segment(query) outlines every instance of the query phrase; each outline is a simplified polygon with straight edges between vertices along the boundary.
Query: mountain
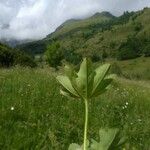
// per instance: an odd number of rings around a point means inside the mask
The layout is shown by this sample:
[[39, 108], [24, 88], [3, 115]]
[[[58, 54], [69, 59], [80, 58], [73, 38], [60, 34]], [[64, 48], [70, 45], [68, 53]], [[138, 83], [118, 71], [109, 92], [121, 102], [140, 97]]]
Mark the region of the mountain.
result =
[[76, 32], [78, 30], [86, 28], [95, 24], [102, 23], [106, 21], [108, 21], [116, 17], [114, 16], [108, 12], [104, 12], [100, 13], [97, 13], [90, 17], [85, 19], [70, 19], [66, 21], [55, 30], [56, 31], [48, 35], [47, 36], [47, 37], [42, 40], [31, 42], [26, 43], [22, 44], [19, 44], [19, 46], [16, 46], [28, 52], [29, 53], [35, 54], [39, 53], [43, 53], [44, 49], [46, 48], [46, 44], [50, 43], [53, 38], [57, 38], [57, 37], [66, 35], [71, 32]]
[[75, 31], [79, 29], [84, 28], [88, 26], [104, 22], [104, 21], [108, 21], [116, 17], [113, 16], [113, 15], [108, 12], [104, 12], [100, 13], [97, 13], [90, 17], [89, 18], [77, 20], [73, 19], [68, 20], [62, 24], [62, 25], [57, 28], [55, 32], [47, 36], [47, 38], [52, 37], [52, 38], [63, 35], [71, 31]]
[[[137, 57], [143, 55], [149, 56], [150, 38], [150, 18], [149, 20], [150, 12], [150, 8], [144, 8], [143, 10], [135, 12], [125, 12], [121, 17], [116, 17], [112, 15], [108, 12], [97, 13], [90, 17], [85, 19], [79, 20], [72, 19], [65, 22], [59, 27], [57, 28], [55, 32], [47, 36], [45, 39], [21, 45], [19, 47], [26, 51], [34, 54], [41, 53], [45, 51], [47, 45], [52, 43], [55, 41], [59, 42], [61, 46], [66, 51], [72, 50], [79, 54], [83, 56], [89, 56], [95, 59], [101, 59], [102, 55], [105, 55], [105, 57], [117, 57], [123, 59], [132, 58]], [[131, 55], [129, 56], [121, 57], [125, 55]]]

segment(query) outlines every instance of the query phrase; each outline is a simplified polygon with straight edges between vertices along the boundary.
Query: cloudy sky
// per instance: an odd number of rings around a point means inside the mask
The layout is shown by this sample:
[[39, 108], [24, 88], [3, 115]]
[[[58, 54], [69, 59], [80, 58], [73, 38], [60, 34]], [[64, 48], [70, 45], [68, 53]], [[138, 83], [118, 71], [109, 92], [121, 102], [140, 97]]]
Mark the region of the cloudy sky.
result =
[[143, 9], [141, 8], [146, 7], [150, 7], [150, 0], [0, 0], [0, 39], [5, 38], [12, 39], [10, 38], [19, 39], [40, 39], [44, 37], [48, 34], [52, 32], [62, 23], [68, 19], [75, 18], [84, 18], [89, 16], [97, 12], [106, 11], [110, 11], [112, 14], [117, 15], [121, 15], [124, 11], [129, 10], [127, 11]]

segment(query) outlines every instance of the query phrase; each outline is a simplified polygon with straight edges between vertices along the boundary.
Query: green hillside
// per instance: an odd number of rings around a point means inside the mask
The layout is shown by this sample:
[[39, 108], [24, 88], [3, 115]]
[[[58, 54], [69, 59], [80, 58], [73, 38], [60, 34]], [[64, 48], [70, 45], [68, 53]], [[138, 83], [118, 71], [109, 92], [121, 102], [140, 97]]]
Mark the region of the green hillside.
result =
[[48, 36], [46, 37], [49, 38], [54, 38], [59, 36], [63, 36], [63, 35], [68, 33], [69, 32], [75, 32], [79, 29], [80, 29], [84, 28], [83, 29], [89, 26], [104, 22], [104, 21], [108, 21], [114, 18], [116, 18], [108, 12], [103, 12], [101, 13], [97, 13], [89, 18], [84, 19], [82, 20], [78, 20], [72, 19], [65, 22], [59, 27], [56, 30], [56, 31]]
[[98, 13], [91, 17], [83, 20], [70, 20], [61, 25], [55, 32], [49, 35], [45, 39], [35, 42], [33, 42], [21, 45], [19, 47], [28, 52], [34, 54], [42, 53], [45, 51], [48, 44], [52, 44], [55, 41], [59, 42], [61, 46], [65, 53], [70, 52], [74, 52], [80, 55], [85, 56], [90, 56], [94, 61], [101, 60], [103, 56], [110, 58], [117, 58], [121, 60], [129, 59], [138, 57], [143, 55], [146, 56], [150, 56], [150, 17], [149, 19], [150, 13], [150, 8], [144, 8], [143, 10], [136, 12], [125, 12], [121, 17], [115, 17], [108, 12]]
[[61, 37], [66, 36], [71, 33], [73, 33], [79, 30], [81, 30], [88, 27], [88, 26], [93, 25], [99, 23], [103, 23], [104, 21], [108, 21], [114, 18], [116, 18], [108, 12], [103, 12], [101, 13], [97, 13], [89, 18], [77, 20], [76, 19], [72, 19], [68, 20], [58, 27], [55, 32], [49, 35], [45, 38], [42, 40], [37, 41], [33, 42], [31, 42], [19, 45], [18, 47], [26, 51], [30, 54], [36, 54], [43, 53], [45, 50], [46, 49], [46, 45], [52, 42], [53, 40], [54, 39], [60, 36]]

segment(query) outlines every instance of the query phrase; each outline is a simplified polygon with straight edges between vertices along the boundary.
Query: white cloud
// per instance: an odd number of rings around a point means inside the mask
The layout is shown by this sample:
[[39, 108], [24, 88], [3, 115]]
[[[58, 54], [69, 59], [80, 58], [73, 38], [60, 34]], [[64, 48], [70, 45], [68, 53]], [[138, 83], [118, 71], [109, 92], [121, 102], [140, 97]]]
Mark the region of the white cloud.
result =
[[0, 13], [0, 38], [4, 38], [27, 39], [39, 39], [44, 37], [48, 34], [53, 31], [62, 23], [66, 20], [68, 19], [75, 18], [83, 18], [91, 15], [97, 12], [105, 11], [109, 11], [115, 15], [119, 15], [123, 13], [124, 11], [128, 10], [130, 10], [128, 11], [141, 9], [146, 6], [150, 6], [150, 1], [148, 0], [93, 0], [1, 0], [0, 3], [0, 11], [3, 13]]

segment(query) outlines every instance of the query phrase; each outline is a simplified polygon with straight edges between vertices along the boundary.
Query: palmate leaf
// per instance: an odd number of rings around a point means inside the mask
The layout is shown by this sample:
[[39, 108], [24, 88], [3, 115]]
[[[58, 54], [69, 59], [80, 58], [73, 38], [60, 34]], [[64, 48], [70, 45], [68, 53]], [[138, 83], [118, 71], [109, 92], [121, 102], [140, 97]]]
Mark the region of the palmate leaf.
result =
[[57, 79], [59, 81], [63, 88], [61, 91], [61, 94], [65, 95], [64, 96], [76, 98], [87, 99], [98, 96], [106, 91], [108, 86], [112, 81], [112, 76], [106, 76], [109, 70], [110, 66], [109, 64], [106, 64], [99, 67], [95, 70], [92, 67], [92, 62], [85, 58], [82, 63], [81, 62], [80, 68], [78, 73], [77, 74], [73, 68], [74, 67], [66, 66], [65, 67], [65, 72], [66, 76], [58, 76]]

